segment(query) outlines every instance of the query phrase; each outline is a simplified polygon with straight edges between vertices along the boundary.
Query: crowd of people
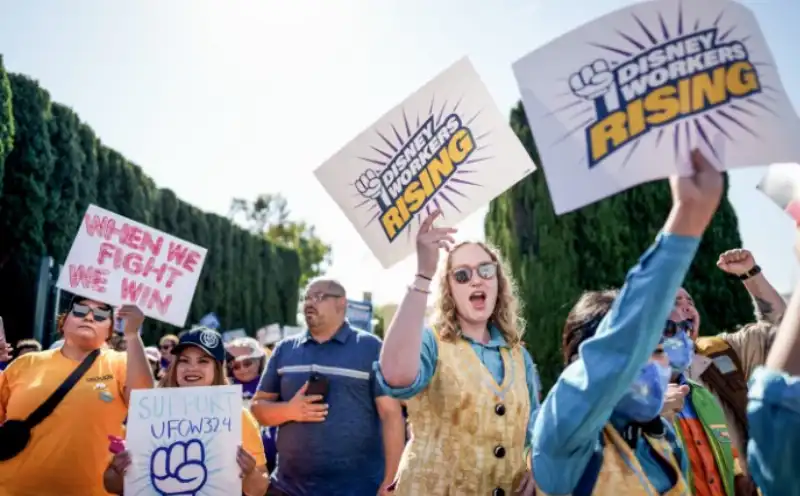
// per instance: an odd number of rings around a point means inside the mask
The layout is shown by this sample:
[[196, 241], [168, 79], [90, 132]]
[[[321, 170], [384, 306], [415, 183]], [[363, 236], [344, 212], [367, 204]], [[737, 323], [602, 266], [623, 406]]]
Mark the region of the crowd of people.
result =
[[[145, 316], [133, 305], [116, 310], [105, 303], [75, 296], [58, 322], [61, 344], [46, 351], [29, 339], [12, 347], [0, 341], [0, 361], [9, 362], [0, 373], [0, 496], [81, 495], [122, 494], [131, 457], [124, 443], [129, 394], [133, 389], [240, 385], [243, 401], [241, 442], [236, 456], [244, 494], [286, 496], [588, 494], [735, 496], [800, 494], [795, 462], [800, 453], [800, 388], [800, 290], [788, 305], [763, 276], [751, 253], [739, 248], [720, 254], [718, 268], [740, 279], [755, 303], [755, 320], [729, 333], [701, 337], [701, 319], [691, 295], [682, 286], [702, 236], [717, 209], [723, 190], [723, 176], [697, 151], [692, 156], [694, 175], [670, 178], [673, 203], [660, 232], [618, 288], [585, 291], [565, 318], [562, 339], [563, 371], [544, 398], [535, 365], [537, 329], [526, 336], [531, 354], [521, 342], [525, 328], [512, 276], [497, 251], [480, 242], [455, 243], [456, 229], [437, 226], [438, 212], [425, 219], [417, 235], [417, 268], [383, 340], [351, 326], [345, 318], [346, 291], [338, 281], [323, 278], [312, 281], [305, 290], [303, 303], [307, 332], [281, 340], [271, 351], [249, 337], [225, 344], [217, 332], [202, 326], [161, 338], [158, 347], [145, 347], [138, 331]], [[48, 398], [71, 380], [73, 385], [54, 408]], [[431, 325], [425, 321], [435, 280], [436, 294]], [[112, 322], [124, 317], [122, 333], [115, 333]]]

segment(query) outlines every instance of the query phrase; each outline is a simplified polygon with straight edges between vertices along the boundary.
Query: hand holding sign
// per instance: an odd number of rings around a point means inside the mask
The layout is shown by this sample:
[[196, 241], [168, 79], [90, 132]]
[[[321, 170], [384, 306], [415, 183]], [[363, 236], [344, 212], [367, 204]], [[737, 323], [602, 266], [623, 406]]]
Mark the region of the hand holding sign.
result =
[[164, 496], [195, 496], [207, 481], [208, 473], [205, 464], [205, 448], [201, 441], [194, 438], [185, 442], [177, 441], [165, 447], [161, 447], [153, 451], [151, 459], [151, 466], [150, 473], [152, 485]]
[[440, 249], [444, 249], [449, 251], [451, 245], [456, 243], [452, 236], [457, 230], [453, 228], [439, 228], [433, 227], [434, 221], [441, 215], [441, 211], [435, 211], [428, 217], [423, 222], [417, 235], [417, 249], [418, 273], [426, 277], [431, 278], [435, 273], [440, 254]]

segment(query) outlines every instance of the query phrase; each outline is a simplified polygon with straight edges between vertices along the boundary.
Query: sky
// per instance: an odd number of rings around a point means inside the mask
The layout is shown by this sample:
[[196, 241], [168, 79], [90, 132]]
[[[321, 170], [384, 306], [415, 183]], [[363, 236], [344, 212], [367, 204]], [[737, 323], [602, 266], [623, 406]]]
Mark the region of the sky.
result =
[[[333, 247], [333, 263], [327, 274], [340, 279], [354, 298], [369, 290], [378, 304], [400, 301], [415, 273], [414, 257], [384, 271], [339, 208], [314, 178], [312, 171], [391, 108], [465, 54], [469, 56], [504, 114], [520, 98], [510, 65], [530, 51], [592, 19], [634, 2], [623, 0], [339, 0], [273, 1], [147, 0], [104, 2], [88, 0], [1, 0], [0, 47], [7, 70], [26, 74], [40, 81], [55, 101], [71, 106], [107, 145], [117, 150], [151, 176], [159, 186], [173, 189], [180, 198], [205, 210], [227, 215], [233, 197], [253, 198], [262, 193], [282, 193], [287, 199], [293, 218], [315, 224], [319, 235]], [[751, 249], [766, 275], [782, 293], [792, 290], [798, 271], [793, 252], [794, 231], [792, 222], [754, 187], [764, 174], [763, 166], [733, 172], [730, 196], [738, 215], [745, 248]], [[800, 2], [792, 0], [744, 0], [755, 11], [796, 109], [800, 100], [800, 67], [796, 55], [796, 20], [800, 18]], [[484, 208], [458, 225], [460, 240], [483, 239]]]

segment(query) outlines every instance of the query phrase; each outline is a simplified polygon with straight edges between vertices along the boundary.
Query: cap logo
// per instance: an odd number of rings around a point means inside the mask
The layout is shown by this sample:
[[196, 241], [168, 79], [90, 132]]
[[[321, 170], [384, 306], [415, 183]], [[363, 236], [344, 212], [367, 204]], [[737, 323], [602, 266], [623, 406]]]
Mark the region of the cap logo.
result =
[[208, 348], [216, 348], [219, 344], [219, 338], [217, 334], [212, 331], [202, 331], [200, 335], [200, 340], [201, 344]]

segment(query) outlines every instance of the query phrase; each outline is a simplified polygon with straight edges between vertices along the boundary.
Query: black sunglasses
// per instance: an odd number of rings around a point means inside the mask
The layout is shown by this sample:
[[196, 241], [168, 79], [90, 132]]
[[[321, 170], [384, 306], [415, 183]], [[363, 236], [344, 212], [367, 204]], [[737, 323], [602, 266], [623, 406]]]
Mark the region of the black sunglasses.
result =
[[665, 326], [663, 333], [663, 337], [670, 338], [675, 336], [679, 330], [683, 330], [687, 335], [691, 333], [693, 326], [691, 321], [685, 320], [687, 321], [676, 322], [668, 320]]
[[73, 305], [71, 311], [72, 315], [78, 318], [84, 318], [91, 312], [96, 322], [102, 322], [110, 318], [112, 312], [110, 309], [94, 308], [87, 305], [77, 303]]
[[486, 280], [490, 280], [496, 277], [497, 273], [497, 264], [494, 262], [485, 262], [480, 264], [474, 269], [472, 267], [464, 266], [459, 267], [451, 271], [451, 273], [455, 281], [460, 284], [465, 284], [472, 280], [473, 274], [473, 270], [477, 273], [480, 278]]

